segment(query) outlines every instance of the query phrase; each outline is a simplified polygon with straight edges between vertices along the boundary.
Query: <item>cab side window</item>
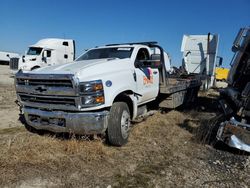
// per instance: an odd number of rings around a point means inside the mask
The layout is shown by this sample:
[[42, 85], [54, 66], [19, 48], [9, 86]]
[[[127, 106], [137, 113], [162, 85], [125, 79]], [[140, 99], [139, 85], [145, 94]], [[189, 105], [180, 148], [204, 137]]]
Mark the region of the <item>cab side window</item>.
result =
[[138, 61], [143, 60], [149, 60], [149, 53], [147, 49], [145, 48], [141, 48], [138, 52], [137, 57], [136, 55], [136, 60], [140, 60]]
[[51, 51], [49, 49], [47, 52], [47, 56], [48, 58], [51, 57]]
[[67, 41], [65, 41], [62, 43], [64, 46], [68, 46], [69, 45]]
[[51, 57], [51, 51], [50, 50], [46, 50], [42, 53], [42, 57], [49, 58]]

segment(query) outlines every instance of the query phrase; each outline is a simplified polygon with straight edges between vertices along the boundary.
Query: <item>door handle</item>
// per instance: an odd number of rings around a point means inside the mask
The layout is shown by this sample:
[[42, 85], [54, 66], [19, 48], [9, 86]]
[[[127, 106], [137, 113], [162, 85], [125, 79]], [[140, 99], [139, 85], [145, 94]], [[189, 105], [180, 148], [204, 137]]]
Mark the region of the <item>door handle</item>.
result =
[[153, 71], [153, 74], [157, 74], [158, 72], [157, 71]]

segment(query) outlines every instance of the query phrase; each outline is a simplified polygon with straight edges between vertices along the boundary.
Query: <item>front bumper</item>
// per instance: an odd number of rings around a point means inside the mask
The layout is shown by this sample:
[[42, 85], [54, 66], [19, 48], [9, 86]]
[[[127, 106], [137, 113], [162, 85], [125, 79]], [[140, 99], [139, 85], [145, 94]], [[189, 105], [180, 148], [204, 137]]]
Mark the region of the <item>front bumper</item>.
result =
[[87, 134], [99, 134], [104, 133], [107, 128], [109, 112], [108, 111], [94, 112], [79, 112], [75, 113], [59, 111], [48, 111], [31, 108], [24, 107], [23, 110], [25, 118], [27, 124], [36, 129], [41, 130], [46, 130], [57, 133], [62, 133]]
[[233, 118], [232, 118], [228, 121], [222, 122], [217, 133], [217, 139], [225, 143], [231, 147], [241, 150], [245, 151], [250, 152], [250, 125], [239, 122]]

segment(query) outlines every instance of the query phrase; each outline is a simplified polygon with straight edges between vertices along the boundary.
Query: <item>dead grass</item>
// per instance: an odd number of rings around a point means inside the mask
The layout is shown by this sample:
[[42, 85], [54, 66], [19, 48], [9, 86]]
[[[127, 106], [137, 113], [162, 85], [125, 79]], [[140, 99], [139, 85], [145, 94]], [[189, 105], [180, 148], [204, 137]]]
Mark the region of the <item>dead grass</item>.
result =
[[[101, 140], [65, 139], [65, 140], [50, 136], [41, 136], [23, 131], [17, 132], [7, 131], [8, 139], [0, 139], [0, 145], [1, 149], [0, 158], [0, 187], [7, 186], [74, 187], [94, 187], [98, 186], [105, 187], [112, 184], [112, 187], [150, 187], [181, 186], [185, 185], [190, 186], [198, 186], [205, 182], [210, 185], [218, 185], [214, 180], [218, 178], [226, 178], [231, 174], [227, 172], [221, 173], [216, 165], [211, 166], [209, 160], [213, 161], [220, 160], [220, 156], [212, 157], [210, 153], [215, 151], [209, 149], [192, 141], [193, 135], [178, 125], [187, 120], [187, 115], [176, 111], [172, 111], [166, 114], [157, 113], [142, 123], [136, 125], [132, 130], [129, 143], [125, 146], [120, 148], [108, 146]], [[246, 177], [247, 168], [244, 172], [238, 170], [240, 166], [236, 166], [235, 169], [237, 173], [241, 172], [241, 176]], [[232, 185], [232, 182], [227, 182], [228, 185]], [[227, 160], [231, 159], [230, 153]], [[243, 184], [247, 184], [243, 180]]]
[[28, 131], [23, 127], [12, 127], [10, 128], [0, 129], [0, 135], [3, 134], [1, 135], [10, 134], [14, 134]]
[[[94, 139], [94, 140], [74, 138], [70, 139], [64, 139], [53, 136], [32, 134], [25, 130], [24, 127], [4, 129], [0, 131], [0, 187], [106, 187], [109, 185], [115, 187], [201, 187], [205, 186], [212, 187], [242, 187], [250, 184], [250, 169], [246, 162], [249, 161], [246, 156], [240, 156], [225, 152], [216, 150], [206, 145], [202, 145], [196, 141], [195, 132], [200, 127], [200, 123], [204, 119], [211, 117], [211, 113], [204, 110], [198, 112], [189, 110], [184, 112], [172, 111], [164, 114], [158, 113], [150, 117], [145, 121], [134, 126], [131, 132], [128, 144], [121, 148], [108, 146], [102, 139]], [[8, 100], [13, 102], [15, 95], [8, 95], [9, 90], [0, 89], [1, 96], [4, 96], [5, 104], [0, 104], [12, 110], [14, 103], [8, 103]], [[205, 95], [202, 100], [205, 100]]]
[[24, 180], [34, 176], [35, 175], [43, 175], [47, 179], [54, 180], [50, 177], [56, 176], [61, 181], [66, 172], [76, 172], [84, 170], [86, 166], [91, 166], [99, 161], [107, 159], [109, 156], [110, 151], [99, 141], [88, 141], [72, 139], [68, 140], [62, 140], [52, 137], [35, 135], [26, 132], [24, 133], [20, 133], [13, 136], [1, 143], [0, 165], [1, 169], [0, 185], [11, 185], [20, 179]]

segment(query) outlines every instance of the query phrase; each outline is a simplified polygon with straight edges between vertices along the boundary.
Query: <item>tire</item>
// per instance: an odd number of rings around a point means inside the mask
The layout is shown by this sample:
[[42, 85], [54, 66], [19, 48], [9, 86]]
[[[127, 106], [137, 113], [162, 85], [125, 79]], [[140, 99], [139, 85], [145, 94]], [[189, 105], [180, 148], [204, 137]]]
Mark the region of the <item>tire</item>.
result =
[[112, 106], [110, 112], [110, 116], [108, 122], [107, 135], [108, 143], [115, 146], [121, 146], [127, 143], [129, 135], [130, 121], [131, 120], [130, 116], [130, 112], [128, 106], [125, 102], [115, 102]]

